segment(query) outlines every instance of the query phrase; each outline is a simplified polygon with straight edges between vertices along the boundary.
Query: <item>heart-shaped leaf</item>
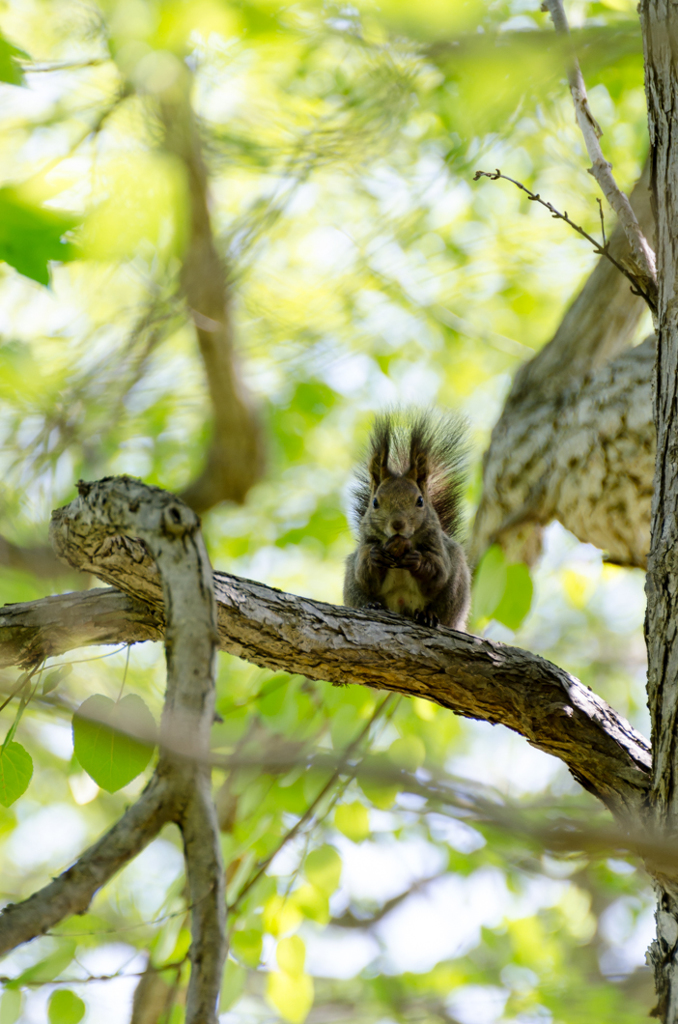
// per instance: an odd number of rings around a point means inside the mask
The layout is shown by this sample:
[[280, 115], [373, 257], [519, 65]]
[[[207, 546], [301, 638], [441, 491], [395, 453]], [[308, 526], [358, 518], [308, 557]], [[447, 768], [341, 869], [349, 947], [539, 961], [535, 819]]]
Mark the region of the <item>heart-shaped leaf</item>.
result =
[[23, 746], [15, 742], [9, 742], [0, 753], [0, 802], [3, 806], [8, 807], [25, 792], [30, 782], [33, 771], [33, 763], [30, 755]]
[[81, 766], [101, 788], [112, 794], [136, 778], [147, 766], [152, 755], [154, 743], [148, 739], [155, 735], [155, 722], [147, 706], [138, 695], [129, 694], [116, 702], [99, 693], [85, 700], [73, 717], [74, 752]]

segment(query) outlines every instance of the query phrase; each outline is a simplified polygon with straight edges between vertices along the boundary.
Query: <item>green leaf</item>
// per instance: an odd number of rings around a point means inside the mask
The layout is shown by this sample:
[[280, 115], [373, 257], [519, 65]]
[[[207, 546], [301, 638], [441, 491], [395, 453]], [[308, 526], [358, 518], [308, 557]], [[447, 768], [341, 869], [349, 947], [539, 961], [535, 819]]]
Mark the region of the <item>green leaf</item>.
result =
[[8, 263], [22, 274], [44, 285], [48, 285], [50, 280], [48, 265], [50, 260], [66, 261], [74, 258], [74, 248], [70, 243], [63, 241], [63, 235], [77, 224], [79, 219], [70, 214], [52, 209], [30, 202], [17, 187], [0, 188], [0, 259]]
[[17, 63], [16, 58], [28, 59], [29, 55], [24, 51], [9, 43], [5, 38], [0, 36], [0, 81], [15, 85], [24, 85], [24, 76], [21, 68]]
[[138, 695], [128, 694], [116, 703], [104, 695], [97, 694], [85, 700], [73, 717], [73, 730], [74, 752], [81, 766], [101, 788], [112, 794], [136, 778], [147, 767], [153, 752], [153, 744], [136, 739], [133, 735], [152, 736], [155, 731], [155, 722], [147, 706]]
[[20, 990], [6, 986], [0, 1002], [0, 1024], [13, 1024], [20, 1019], [22, 1011], [23, 994]]
[[391, 744], [387, 753], [388, 758], [397, 766], [412, 773], [422, 766], [426, 758], [426, 749], [422, 740], [416, 736], [411, 735], [394, 740]]
[[77, 1024], [84, 1016], [86, 1008], [84, 1001], [69, 989], [60, 989], [53, 992], [50, 998], [48, 1008], [48, 1016], [50, 1024]]
[[391, 808], [399, 792], [398, 786], [379, 784], [381, 783], [372, 782], [367, 779], [360, 779], [359, 786], [367, 798], [374, 807], [381, 810], [387, 810]]
[[260, 963], [263, 941], [262, 933], [255, 929], [244, 929], [233, 933], [231, 940], [231, 947], [234, 955], [246, 965], [253, 968]]
[[355, 843], [360, 843], [368, 836], [370, 831], [368, 809], [357, 800], [352, 803], [338, 806], [334, 816], [334, 824], [338, 830]]
[[516, 631], [520, 626], [529, 612], [531, 605], [533, 593], [533, 586], [528, 567], [523, 563], [515, 563], [507, 566], [507, 579], [505, 591], [501, 601], [494, 611], [493, 618]]
[[240, 997], [243, 991], [247, 977], [247, 971], [233, 960], [228, 958], [224, 970], [219, 1005], [219, 1012], [224, 1013], [230, 1009], [237, 1001]]
[[267, 998], [284, 1019], [293, 1024], [301, 1024], [306, 1018], [313, 1003], [314, 991], [312, 978], [305, 974], [291, 975], [284, 971], [269, 973], [267, 983]]
[[492, 545], [486, 552], [480, 562], [475, 576], [473, 588], [473, 613], [476, 618], [488, 618], [492, 617], [504, 594], [507, 582], [507, 565], [503, 551], [499, 545]]
[[304, 872], [309, 881], [315, 886], [329, 895], [334, 892], [339, 884], [342, 867], [341, 858], [335, 848], [326, 844], [312, 851], [306, 858], [304, 865]]
[[312, 884], [304, 884], [291, 894], [290, 901], [305, 917], [320, 924], [327, 924], [329, 920], [329, 903], [326, 891]]
[[302, 976], [304, 969], [306, 951], [304, 941], [300, 936], [297, 935], [279, 940], [276, 950], [276, 957], [279, 968], [292, 976]]
[[26, 791], [33, 773], [33, 763], [30, 755], [23, 746], [15, 742], [9, 742], [0, 753], [0, 803], [7, 808]]
[[44, 984], [53, 980], [65, 970], [71, 962], [76, 948], [75, 940], [61, 940], [59, 948], [55, 952], [44, 958], [24, 971], [11, 984], [17, 988], [27, 984]]
[[72, 665], [65, 665], [49, 673], [44, 680], [42, 688], [42, 694], [46, 695], [56, 689], [60, 684], [72, 671]]

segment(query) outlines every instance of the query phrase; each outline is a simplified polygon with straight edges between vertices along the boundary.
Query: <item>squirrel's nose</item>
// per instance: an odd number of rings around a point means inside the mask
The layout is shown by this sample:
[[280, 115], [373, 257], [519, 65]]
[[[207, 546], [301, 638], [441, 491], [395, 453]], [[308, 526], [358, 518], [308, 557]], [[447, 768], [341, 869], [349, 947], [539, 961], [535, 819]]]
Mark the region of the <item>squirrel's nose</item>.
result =
[[392, 519], [390, 524], [395, 533], [399, 533], [404, 529], [406, 524], [404, 519]]

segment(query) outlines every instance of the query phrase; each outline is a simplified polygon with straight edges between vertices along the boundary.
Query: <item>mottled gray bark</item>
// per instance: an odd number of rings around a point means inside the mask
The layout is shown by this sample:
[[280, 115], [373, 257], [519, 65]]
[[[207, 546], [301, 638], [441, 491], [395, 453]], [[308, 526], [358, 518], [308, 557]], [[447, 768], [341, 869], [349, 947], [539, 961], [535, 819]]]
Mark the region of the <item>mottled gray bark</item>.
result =
[[[651, 146], [652, 183], [655, 206], [659, 287], [657, 360], [655, 378], [655, 416], [657, 451], [652, 510], [652, 534], [646, 586], [647, 599], [646, 634], [648, 653], [648, 701], [651, 714], [654, 751], [652, 805], [655, 829], [669, 842], [678, 842], [678, 746], [676, 742], [678, 715], [678, 378], [678, 158], [678, 8], [665, 0], [642, 0], [640, 7], [645, 53], [645, 76]], [[658, 1003], [655, 1013], [666, 1024], [678, 1022], [678, 872], [659, 864], [654, 871], [658, 898], [656, 918], [657, 936], [648, 953], [654, 972]]]
[[555, 518], [579, 539], [601, 548], [611, 562], [645, 568], [650, 545], [650, 514], [655, 455], [655, 430], [652, 418], [651, 384], [655, 358], [654, 335], [591, 374], [563, 383], [561, 392], [536, 402], [532, 398], [506, 406], [487, 455], [484, 470], [484, 490], [472, 540], [472, 557], [477, 560], [490, 543], [500, 542], [510, 556], [532, 562], [539, 550], [540, 529]]

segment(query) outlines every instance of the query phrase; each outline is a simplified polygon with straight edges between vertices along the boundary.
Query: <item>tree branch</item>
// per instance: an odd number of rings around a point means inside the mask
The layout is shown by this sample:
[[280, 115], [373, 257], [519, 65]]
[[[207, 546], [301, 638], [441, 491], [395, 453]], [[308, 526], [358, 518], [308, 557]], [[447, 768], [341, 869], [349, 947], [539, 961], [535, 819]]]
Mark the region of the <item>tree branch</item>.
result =
[[[51, 535], [56, 548], [67, 547], [78, 538], [85, 538], [95, 551], [110, 551], [112, 539], [124, 532], [143, 539], [128, 543], [131, 550], [153, 562], [153, 583], [166, 614], [167, 689], [162, 718], [160, 756], [155, 775], [144, 794], [115, 827], [58, 880], [22, 904], [9, 908], [0, 919], [0, 936], [4, 925], [5, 950], [36, 935], [74, 911], [85, 909], [97, 888], [156, 834], [164, 821], [176, 820], [183, 831], [189, 883], [195, 907], [186, 1024], [216, 1024], [216, 1002], [226, 950], [222, 866], [216, 812], [211, 800], [209, 742], [214, 713], [214, 666], [217, 637], [212, 571], [200, 533], [198, 516], [174, 496], [123, 476], [91, 484], [79, 482], [79, 498], [52, 514]], [[190, 735], [193, 757], [184, 760], [176, 752], [178, 739], [184, 731]]]
[[[464, 716], [503, 724], [524, 736], [533, 745], [564, 760], [576, 778], [618, 813], [634, 813], [646, 798], [651, 755], [646, 740], [600, 698], [560, 668], [531, 653], [446, 629], [429, 630], [397, 615], [342, 608], [282, 593], [260, 584], [217, 572], [215, 578], [220, 649], [258, 664], [340, 684], [355, 683], [429, 699]], [[57, 538], [59, 555], [150, 603], [147, 624], [150, 633], [162, 619], [162, 601], [157, 569], [140, 542], [118, 537], [99, 547], [71, 529]], [[31, 653], [41, 648], [35, 620], [45, 615], [52, 623], [49, 633], [52, 644], [59, 603], [68, 602], [71, 636], [85, 642], [90, 608], [99, 622], [106, 621], [109, 642], [126, 642], [129, 616], [121, 617], [118, 634], [114, 635], [114, 619], [120, 611], [120, 596], [114, 591], [91, 591], [73, 606], [68, 595], [36, 602], [29, 624]], [[6, 644], [5, 664], [26, 647], [27, 637], [21, 633], [25, 610], [17, 614], [10, 605], [0, 618], [0, 644]], [[140, 625], [136, 619], [132, 626], [138, 636]]]
[[211, 774], [208, 765], [197, 765], [192, 773], [193, 779], [186, 807], [180, 821], [183, 836], [191, 910], [191, 977], [187, 994], [186, 1020], [201, 1024], [216, 1021], [215, 1010], [221, 986], [223, 965], [227, 951], [225, 931], [225, 881], [218, 824], [211, 789]]
[[204, 469], [180, 496], [197, 513], [203, 513], [222, 500], [242, 502], [248, 490], [260, 477], [263, 466], [263, 443], [261, 427], [250, 397], [240, 379], [234, 351], [231, 301], [226, 271], [215, 244], [210, 218], [207, 174], [202, 155], [199, 134], [189, 96], [191, 82], [187, 75], [184, 92], [165, 99], [159, 108], [164, 129], [166, 150], [180, 160], [186, 171], [189, 186], [190, 210], [189, 242], [183, 260], [181, 283], [194, 324], [205, 369], [213, 416], [213, 432]]
[[[161, 726], [161, 753], [157, 773], [169, 776], [180, 813], [177, 819], [183, 834], [193, 913], [191, 959], [192, 967], [187, 997], [186, 1024], [216, 1024], [216, 1004], [226, 952], [224, 887], [218, 824], [211, 796], [211, 776], [209, 764], [210, 734], [214, 716], [214, 657], [217, 643], [216, 616], [212, 572], [199, 528], [198, 516], [172, 495], [127, 477], [118, 477], [92, 484], [78, 483], [79, 498], [53, 513], [50, 534], [55, 550], [68, 549], [81, 538], [98, 550], [109, 550], [112, 535], [129, 531], [152, 557], [163, 608], [167, 610], [166, 643], [167, 663], [167, 687]], [[195, 757], [185, 762], [174, 753], [182, 735], [189, 734]]]

